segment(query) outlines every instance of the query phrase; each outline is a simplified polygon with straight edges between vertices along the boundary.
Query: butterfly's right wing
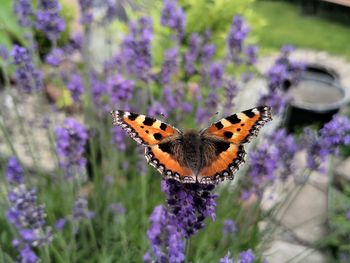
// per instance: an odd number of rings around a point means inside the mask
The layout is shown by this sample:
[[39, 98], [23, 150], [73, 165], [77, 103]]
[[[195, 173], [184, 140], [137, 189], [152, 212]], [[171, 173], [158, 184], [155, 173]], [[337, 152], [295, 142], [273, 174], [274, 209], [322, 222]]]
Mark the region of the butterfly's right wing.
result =
[[125, 130], [136, 142], [145, 146], [158, 144], [165, 140], [177, 135], [181, 132], [173, 127], [159, 120], [143, 115], [130, 112], [125, 112], [120, 110], [116, 110], [111, 112], [113, 119], [113, 125], [119, 126]]

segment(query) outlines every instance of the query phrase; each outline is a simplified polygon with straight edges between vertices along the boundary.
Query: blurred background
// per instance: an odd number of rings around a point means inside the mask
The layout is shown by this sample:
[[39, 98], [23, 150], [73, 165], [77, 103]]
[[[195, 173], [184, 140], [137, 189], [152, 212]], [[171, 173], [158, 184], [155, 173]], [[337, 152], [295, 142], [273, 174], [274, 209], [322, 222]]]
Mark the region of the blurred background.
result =
[[[0, 23], [0, 262], [238, 262], [242, 263], [263, 262], [350, 262], [350, 114], [349, 107], [350, 73], [350, 1], [342, 0], [283, 1], [239, 0], [202, 1], [61, 0], [1, 0]], [[143, 147], [130, 139], [122, 129], [113, 125], [110, 111], [119, 109], [149, 115], [181, 129], [195, 128], [199, 130], [222, 118], [261, 105], [271, 106], [273, 121], [263, 126], [257, 138], [245, 147], [246, 163], [240, 168], [233, 181], [227, 180], [216, 186], [189, 185], [165, 179], [145, 161]]]

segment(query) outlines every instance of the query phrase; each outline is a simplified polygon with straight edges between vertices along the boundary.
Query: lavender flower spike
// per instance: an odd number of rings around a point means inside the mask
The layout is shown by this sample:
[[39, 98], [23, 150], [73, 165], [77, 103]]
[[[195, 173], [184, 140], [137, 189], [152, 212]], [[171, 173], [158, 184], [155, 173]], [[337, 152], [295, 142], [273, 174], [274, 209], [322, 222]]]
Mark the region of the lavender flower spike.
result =
[[350, 121], [348, 117], [335, 115], [331, 121], [326, 124], [320, 131], [318, 135], [317, 133], [308, 128], [304, 130], [303, 138], [305, 142], [304, 144], [308, 153], [307, 167], [313, 170], [317, 170], [322, 168], [321, 165], [326, 159], [330, 154], [337, 154], [339, 150], [339, 146], [344, 145], [350, 145]]
[[74, 174], [76, 172], [80, 173], [85, 166], [86, 160], [83, 156], [85, 150], [84, 148], [88, 138], [88, 135], [85, 127], [74, 119], [68, 117], [64, 122], [63, 127], [59, 127], [55, 129], [57, 147], [57, 151], [60, 161], [60, 166], [65, 170], [67, 178], [71, 178]]
[[83, 80], [79, 74], [73, 74], [71, 78], [69, 83], [68, 83], [67, 87], [71, 94], [71, 96], [74, 102], [78, 103], [81, 102], [81, 97], [84, 91], [84, 85]]
[[10, 55], [11, 55], [13, 62], [16, 66], [15, 76], [17, 84], [22, 91], [26, 93], [32, 93], [33, 91], [37, 91], [41, 89], [42, 85], [43, 75], [42, 77], [42, 72], [36, 69], [32, 61], [32, 59], [27, 49], [23, 47], [17, 46], [19, 45], [14, 45]]
[[247, 249], [249, 250], [244, 251], [239, 254], [239, 258], [238, 262], [241, 263], [251, 263], [255, 260], [255, 256], [252, 250], [251, 249]]
[[61, 8], [57, 0], [39, 0], [39, 7], [36, 16], [37, 20], [36, 24], [36, 28], [42, 31], [46, 34], [49, 39], [54, 41], [58, 39], [60, 35], [65, 29], [65, 22], [61, 16], [60, 16], [59, 12]]
[[164, 0], [163, 3], [163, 7], [161, 15], [161, 24], [175, 30], [179, 39], [183, 38], [185, 26], [185, 15], [183, 10], [178, 4], [176, 0]]
[[231, 253], [229, 251], [224, 258], [220, 259], [219, 263], [234, 263], [234, 261], [231, 257]]
[[17, 233], [17, 238], [14, 239], [12, 243], [17, 250], [19, 251], [21, 262], [37, 262], [40, 260], [31, 248], [45, 245], [51, 243], [52, 239], [52, 233], [51, 228], [46, 226], [46, 220], [45, 222], [46, 215], [44, 211], [44, 205], [36, 205], [37, 197], [35, 188], [29, 191], [24, 183], [23, 176], [23, 170], [15, 157], [11, 157], [8, 162], [6, 172], [7, 181], [10, 185], [8, 195], [9, 208], [6, 213], [6, 217], [9, 223], [13, 225]]

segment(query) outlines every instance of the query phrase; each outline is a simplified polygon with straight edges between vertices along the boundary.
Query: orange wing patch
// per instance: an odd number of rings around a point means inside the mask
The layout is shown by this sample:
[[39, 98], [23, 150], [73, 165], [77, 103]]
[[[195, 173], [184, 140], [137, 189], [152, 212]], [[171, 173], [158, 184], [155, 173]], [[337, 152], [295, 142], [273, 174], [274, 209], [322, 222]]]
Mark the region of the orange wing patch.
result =
[[162, 150], [159, 145], [156, 145], [145, 148], [145, 156], [148, 163], [154, 167], [163, 175], [168, 179], [174, 179], [181, 182], [186, 183], [196, 183], [196, 178], [191, 169], [181, 166], [179, 162], [178, 162], [168, 153]]
[[179, 133], [179, 131], [170, 125], [153, 118], [138, 114], [117, 110], [111, 112], [113, 119], [113, 124], [121, 127], [137, 142], [144, 145], [155, 145], [159, 143], [165, 139], [171, 136]]
[[253, 137], [256, 136], [260, 128], [267, 122], [271, 120], [271, 107], [262, 106], [256, 108], [250, 109], [237, 114], [232, 115], [222, 119], [219, 121], [213, 124], [206, 130], [203, 132], [223, 138], [230, 143], [239, 144], [247, 142]]
[[237, 171], [242, 163], [244, 163], [244, 159], [245, 153], [244, 149], [242, 145], [239, 146], [231, 143], [227, 149], [227, 150], [221, 152], [213, 162], [209, 165], [205, 167], [200, 171], [197, 179], [201, 183], [205, 183], [210, 184], [217, 183], [224, 180], [225, 178], [232, 179], [234, 175]]

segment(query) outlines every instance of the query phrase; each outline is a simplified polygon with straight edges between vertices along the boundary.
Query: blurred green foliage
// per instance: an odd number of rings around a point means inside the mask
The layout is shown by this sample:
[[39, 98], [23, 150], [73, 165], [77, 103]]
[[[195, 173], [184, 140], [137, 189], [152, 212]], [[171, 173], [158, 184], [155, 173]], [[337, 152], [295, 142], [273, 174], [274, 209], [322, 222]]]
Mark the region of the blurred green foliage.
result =
[[350, 258], [350, 245], [349, 241], [350, 233], [350, 221], [346, 218], [347, 214], [350, 210], [350, 184], [344, 184], [342, 191], [334, 187], [330, 188], [329, 196], [328, 209], [328, 220], [329, 234], [322, 240], [321, 240], [319, 245], [322, 250], [327, 252], [329, 258], [333, 260], [332, 262], [349, 262]]
[[1, 0], [0, 9], [0, 44], [5, 45], [3, 46], [10, 47], [14, 43], [23, 43], [24, 41], [23, 31], [21, 27], [17, 24], [16, 18], [13, 14], [12, 9], [13, 1], [11, 0]]
[[350, 60], [350, 28], [333, 20], [329, 20], [316, 16], [303, 16], [298, 6], [289, 3], [276, 1], [256, 1], [252, 6], [253, 11], [267, 23], [266, 26], [259, 28], [252, 26], [253, 31], [258, 37], [260, 46], [266, 51], [275, 50], [287, 43], [292, 44], [299, 48], [306, 48], [326, 51], [332, 54], [345, 57]]

